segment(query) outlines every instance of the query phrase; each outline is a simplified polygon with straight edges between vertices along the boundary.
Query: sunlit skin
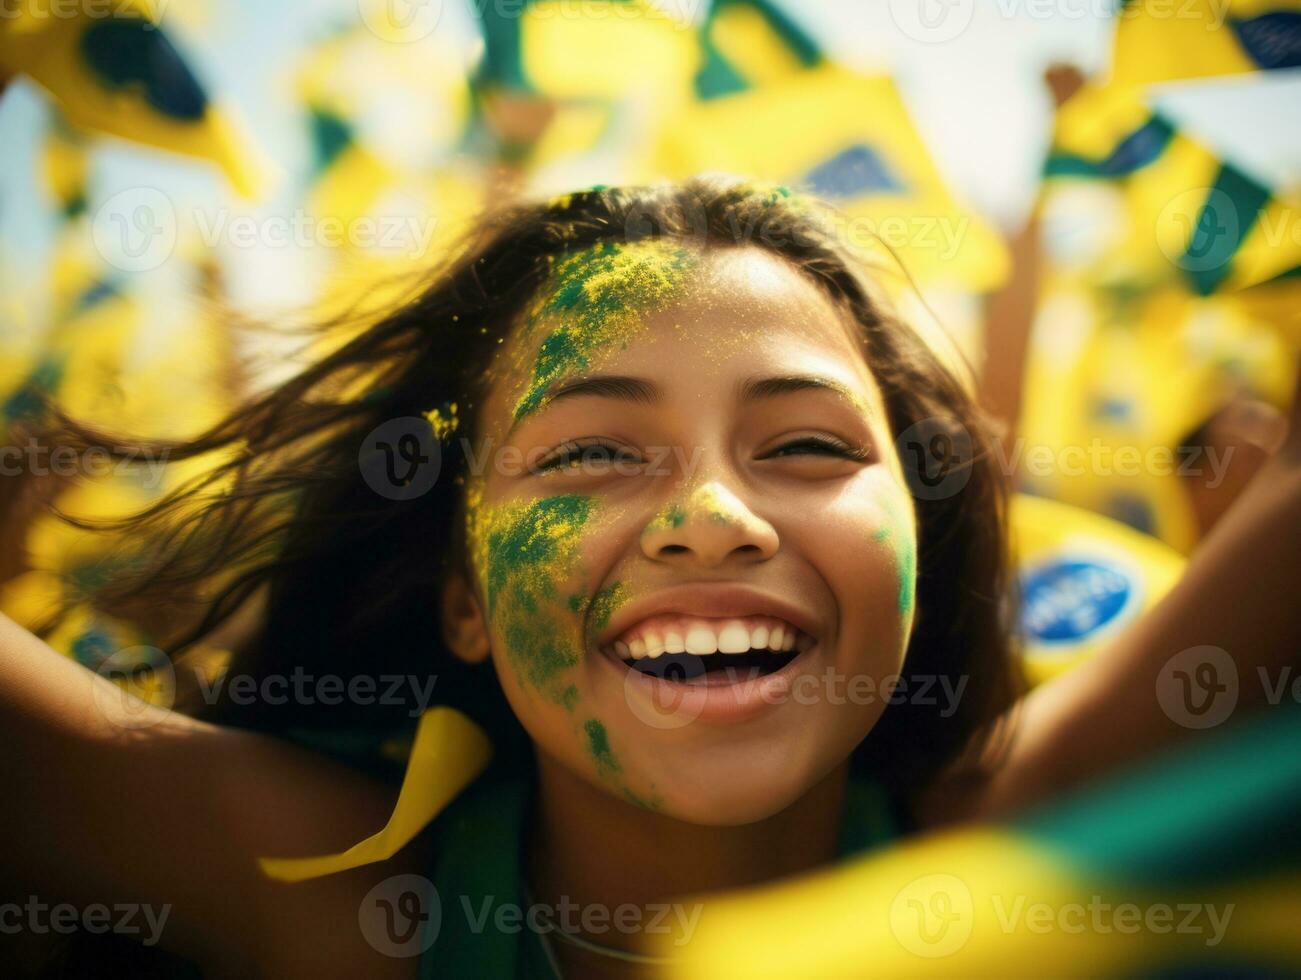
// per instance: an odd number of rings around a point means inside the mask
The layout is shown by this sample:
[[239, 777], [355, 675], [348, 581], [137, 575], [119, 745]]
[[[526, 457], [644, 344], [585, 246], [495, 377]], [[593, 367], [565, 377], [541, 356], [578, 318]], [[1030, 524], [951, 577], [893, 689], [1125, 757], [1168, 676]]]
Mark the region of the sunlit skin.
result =
[[[737, 250], [688, 255], [605, 255], [582, 285], [553, 309], [546, 292], [501, 350], [501, 370], [488, 403], [428, 406], [435, 431], [486, 424], [491, 448], [549, 455], [568, 439], [616, 444], [631, 468], [526, 473], [509, 460], [466, 484], [474, 575], [449, 577], [435, 618], [448, 647], [469, 662], [492, 661], [537, 752], [537, 780], [520, 853], [528, 904], [617, 914], [621, 906], [675, 901], [688, 917], [703, 903], [702, 929], [718, 906], [703, 893], [763, 884], [832, 862], [845, 809], [848, 752], [859, 737], [873, 738], [882, 700], [764, 704], [741, 723], [703, 717], [672, 728], [649, 723], [615, 677], [640, 677], [593, 645], [666, 590], [751, 585], [794, 604], [821, 642], [807, 657], [880, 683], [901, 664], [915, 604], [916, 520], [852, 326], [794, 269], [765, 252]], [[414, 976], [416, 960], [380, 954], [357, 916], [402, 874], [429, 875], [445, 857], [476, 866], [480, 855], [433, 855], [442, 833], [421, 834], [386, 860], [288, 885], [260, 869], [261, 857], [337, 855], [382, 828], [394, 810], [394, 787], [269, 734], [215, 724], [137, 700], [0, 613], [0, 779], [22, 790], [7, 798], [3, 876], [14, 892], [81, 903], [153, 898], [171, 913], [161, 943], [209, 976]], [[1070, 819], [1092, 822], [1115, 795], [1065, 797], [1166, 749], [1216, 754], [1207, 732], [1159, 702], [1177, 652], [1213, 646], [1233, 658], [1239, 678], [1233, 725], [1278, 709], [1273, 683], [1295, 671], [1301, 624], [1295, 599], [1301, 522], [1301, 384], [1282, 444], [1190, 558], [1179, 582], [1144, 616], [1071, 671], [1040, 685], [1002, 716], [983, 773], [961, 765], [903, 801], [911, 831], [1003, 822], [1057, 799]], [[873, 896], [844, 883], [798, 905], [820, 921], [811, 932], [779, 916], [758, 916], [786, 956], [846, 949]], [[555, 940], [563, 976], [601, 978], [661, 975]], [[489, 919], [445, 892], [442, 921], [461, 914], [525, 941], [503, 893]], [[665, 940], [647, 932], [582, 928], [593, 941], [632, 947], [694, 937], [672, 915]], [[149, 861], [84, 830], [124, 826], [149, 847]], [[784, 451], [814, 436], [862, 444], [848, 456]], [[578, 322], [594, 329], [545, 348], [558, 329]], [[265, 610], [260, 599], [233, 619], [255, 626]], [[589, 379], [617, 371], [625, 381], [594, 390]], [[652, 473], [642, 454], [652, 446], [668, 449]], [[600, 303], [608, 318], [589, 318], [578, 299]], [[920, 573], [941, 578], [958, 572], [933, 562]]]
[[[610, 906], [657, 903], [704, 891], [760, 883], [824, 864], [834, 857], [844, 805], [849, 756], [884, 711], [888, 682], [902, 665], [912, 622], [916, 547], [913, 512], [876, 384], [854, 337], [855, 324], [792, 265], [756, 248], [674, 254], [667, 289], [663, 246], [650, 245], [639, 271], [636, 251], [620, 257], [624, 275], [601, 278], [615, 298], [590, 289], [585, 299], [613, 311], [597, 342], [573, 335], [574, 310], [549, 320], [547, 291], [500, 350], [490, 396], [481, 407], [479, 458], [490, 461], [467, 485], [474, 598], [452, 602], [454, 648], [469, 659], [490, 656], [511, 706], [537, 748], [538, 793], [525, 870], [535, 898]], [[737, 722], [694, 719], [668, 724], [596, 642], [629, 605], [673, 587], [738, 583], [781, 598], [803, 610], [818, 644], [796, 661], [802, 691]], [[618, 965], [567, 946], [556, 950], [564, 966], [587, 976], [623, 976]], [[548, 468], [560, 446], [607, 446], [585, 462]], [[850, 678], [867, 678], [877, 697], [845, 697]], [[796, 377], [820, 379], [812, 386], [754, 383]], [[636, 935], [609, 934], [603, 940], [637, 949]], [[566, 362], [557, 370], [555, 334], [563, 331]], [[850, 455], [839, 455], [800, 441], [826, 440]], [[635, 287], [649, 279], [657, 288], [642, 302]], [[597, 377], [626, 379], [616, 385], [583, 385]]]
[[[782, 812], [838, 771], [884, 710], [884, 697], [848, 698], [824, 678], [870, 677], [877, 691], [901, 666], [912, 617], [913, 515], [876, 387], [845, 315], [795, 268], [760, 249], [742, 248], [676, 256], [681, 281], [563, 370], [538, 370], [539, 352], [576, 321], [573, 316], [527, 320], [501, 350], [498, 377], [480, 418], [487, 457], [543, 463], [568, 441], [609, 446], [596, 460], [532, 473], [517, 465], [490, 465], [470, 485], [473, 557], [494, 665], [514, 711], [537, 746], [543, 795], [579, 780], [600, 788], [617, 801], [689, 823], [722, 826], [751, 824]], [[685, 583], [740, 583], [781, 596], [809, 612], [819, 643], [804, 662], [801, 692], [740, 723], [655, 725], [592, 641], [613, 612], [627, 601]], [[740, 398], [745, 381], [798, 375], [820, 378], [831, 386]], [[599, 390], [554, 396], [566, 384], [595, 376], [638, 379], [623, 397]], [[632, 246], [627, 289], [646, 278], [636, 267], [640, 247], [654, 275], [662, 268], [662, 245]], [[825, 438], [866, 458], [846, 458], [798, 443], [809, 436]]]

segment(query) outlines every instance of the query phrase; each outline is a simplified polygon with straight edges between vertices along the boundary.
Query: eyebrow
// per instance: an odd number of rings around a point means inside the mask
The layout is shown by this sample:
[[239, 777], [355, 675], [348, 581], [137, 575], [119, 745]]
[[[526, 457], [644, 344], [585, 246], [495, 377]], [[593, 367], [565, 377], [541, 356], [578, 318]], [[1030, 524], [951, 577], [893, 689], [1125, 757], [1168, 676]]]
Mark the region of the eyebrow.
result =
[[786, 394], [812, 390], [828, 391], [856, 406], [860, 399], [846, 386], [840, 382], [825, 377], [812, 375], [786, 375], [769, 377], [754, 377], [742, 380], [738, 385], [738, 397], [743, 402], [750, 402]]
[[544, 393], [544, 404], [550, 404], [565, 398], [580, 396], [596, 396], [646, 404], [654, 404], [660, 401], [663, 395], [662, 389], [653, 381], [639, 377], [616, 375], [598, 375], [571, 379], [559, 385], [554, 392]]

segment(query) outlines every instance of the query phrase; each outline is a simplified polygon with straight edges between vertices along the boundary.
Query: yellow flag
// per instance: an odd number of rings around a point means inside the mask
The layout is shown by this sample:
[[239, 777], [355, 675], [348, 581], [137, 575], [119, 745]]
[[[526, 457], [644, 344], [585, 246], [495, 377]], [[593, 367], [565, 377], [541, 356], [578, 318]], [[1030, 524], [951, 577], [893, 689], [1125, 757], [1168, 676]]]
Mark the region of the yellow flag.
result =
[[278, 880], [293, 882], [335, 873], [390, 858], [411, 840], [476, 776], [486, 767], [491, 756], [491, 743], [481, 729], [462, 713], [447, 707], [435, 707], [425, 712], [420, 721], [397, 802], [389, 821], [381, 831], [339, 854], [304, 858], [260, 858], [259, 864], [265, 875]]
[[1117, 84], [1132, 85], [1239, 74], [1263, 70], [1288, 69], [1301, 66], [1301, 3], [1296, 0], [1129, 0], [1118, 9], [1113, 62], [1113, 79]]
[[906, 269], [921, 282], [948, 282], [980, 290], [994, 289], [1006, 276], [1009, 260], [1001, 238], [982, 218], [960, 206], [943, 182], [889, 77], [865, 76], [829, 63], [758, 88], [693, 104], [664, 131], [656, 168], [669, 178], [680, 179], [701, 171], [723, 171], [804, 190], [829, 202], [843, 215], [842, 235], [850, 245], [870, 252], [885, 246], [899, 255]]
[[[1285, 703], [1211, 731], [1193, 733], [1177, 749], [1085, 786], [1080, 791], [991, 825], [971, 825], [920, 836], [818, 872], [771, 885], [682, 900], [696, 917], [691, 934], [662, 937], [654, 951], [670, 961], [662, 974], [674, 980], [821, 980], [1026, 977], [1119, 978], [1194, 975], [1223, 976], [1294, 975], [1301, 957], [1294, 921], [1301, 912], [1301, 870], [1294, 834], [1279, 833], [1301, 817], [1294, 788], [1301, 775], [1301, 710]], [[1181, 711], [1177, 683], [1161, 705]]]
[[247, 137], [240, 133], [228, 114], [213, 104], [161, 25], [153, 5], [139, 0], [121, 0], [113, 5], [112, 16], [92, 16], [92, 7], [83, 4], [72, 17], [50, 16], [45, 4], [20, 3], [0, 20], [0, 72], [26, 75], [51, 93], [70, 122], [78, 126], [218, 164], [239, 193], [253, 197], [260, 191], [265, 167]]
[[1010, 534], [1020, 583], [1019, 624], [1028, 678], [1034, 685], [1050, 678], [1091, 657], [1163, 597], [1182, 576], [1184, 557], [1163, 543], [1118, 522], [1080, 508], [1019, 493], [1013, 499], [1009, 514]]
[[566, 0], [538, 0], [527, 5], [520, 20], [521, 69], [536, 91], [557, 99], [619, 98], [635, 91], [683, 90], [698, 64], [699, 53], [691, 26], [671, 13], [642, 0], [594, 0], [582, 6], [583, 16], [575, 16]]
[[713, 0], [700, 32], [704, 59], [696, 79], [696, 93], [700, 98], [708, 99], [779, 81], [803, 70], [817, 66], [824, 61], [823, 53], [812, 37], [769, 0]]
[[1141, 89], [1123, 85], [1085, 86], [1062, 107], [1057, 116], [1052, 151], [1044, 171], [1050, 180], [1114, 181], [1124, 196], [1126, 212], [1123, 233], [1116, 239], [1106, 262], [1118, 276], [1153, 282], [1177, 277], [1199, 295], [1243, 289], [1270, 281], [1301, 264], [1301, 199], [1294, 193], [1271, 189], [1234, 164], [1224, 160], [1147, 105]]

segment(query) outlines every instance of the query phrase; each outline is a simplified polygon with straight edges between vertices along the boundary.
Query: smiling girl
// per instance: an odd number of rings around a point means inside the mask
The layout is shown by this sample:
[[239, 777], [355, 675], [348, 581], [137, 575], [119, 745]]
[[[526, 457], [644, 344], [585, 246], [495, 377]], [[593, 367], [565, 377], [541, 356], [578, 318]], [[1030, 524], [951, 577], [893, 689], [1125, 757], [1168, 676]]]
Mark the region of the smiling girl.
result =
[[[218, 700], [192, 716], [103, 697], [109, 686], [8, 621], [0, 622], [5, 783], [21, 791], [2, 819], [13, 883], [48, 900], [149, 902], [172, 909], [162, 942], [215, 976], [634, 976], [653, 970], [636, 930], [581, 928], [542, 935], [475, 917], [496, 905], [649, 910], [689, 894], [772, 881], [927, 827], [1009, 813], [1186, 734], [1157, 704], [1158, 675], [1169, 656], [1203, 643], [1228, 649], [1243, 676], [1295, 657], [1301, 620], [1286, 594], [1297, 573], [1301, 477], [1298, 431], [1210, 539], [1172, 595], [1101, 657], [1024, 699], [1010, 636], [1001, 483], [977, 408], [947, 363], [882, 304], [864, 266], [838, 243], [828, 216], [782, 189], [700, 179], [681, 186], [582, 192], [494, 217], [418, 296], [200, 439], [166, 448], [173, 460], [225, 451], [208, 486], [191, 487], [130, 524], [137, 541], [160, 541], [96, 594], [101, 607], [201, 611], [159, 641], [176, 654], [213, 635], [239, 638], [228, 676], [436, 677], [435, 700], [472, 718], [493, 741], [494, 761], [430, 826], [386, 860], [288, 885], [260, 873], [258, 857], [337, 853], [383, 827], [395, 800], [387, 783], [292, 743], [400, 728], [412, 701]], [[417, 968], [357, 925], [362, 903], [407, 873], [432, 880], [443, 910]], [[71, 423], [61, 437], [80, 445], [124, 445]], [[688, 941], [691, 911], [670, 925]], [[915, 447], [966, 446], [930, 457]]]

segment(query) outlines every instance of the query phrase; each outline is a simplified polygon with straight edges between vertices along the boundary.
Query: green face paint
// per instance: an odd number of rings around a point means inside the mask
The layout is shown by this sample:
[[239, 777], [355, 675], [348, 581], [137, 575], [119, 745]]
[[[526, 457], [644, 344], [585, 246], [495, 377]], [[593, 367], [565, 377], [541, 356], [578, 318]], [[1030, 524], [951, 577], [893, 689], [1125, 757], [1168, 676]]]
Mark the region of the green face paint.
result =
[[522, 669], [528, 681], [540, 689], [547, 690], [557, 700], [563, 702], [563, 698], [551, 685], [558, 674], [578, 664], [580, 659], [575, 646], [566, 640], [561, 630], [548, 623], [542, 624], [528, 616], [512, 616], [503, 629], [507, 648], [517, 666]]
[[916, 553], [913, 535], [904, 535], [899, 551], [899, 565], [900, 587], [898, 607], [901, 614], [908, 614], [912, 613], [915, 597]]
[[901, 615], [911, 615], [915, 599], [916, 553], [915, 533], [911, 525], [912, 520], [907, 509], [901, 506], [892, 492], [881, 500], [888, 522], [874, 531], [873, 540], [878, 542], [889, 541], [895, 551], [896, 568], [899, 580], [898, 609]]
[[662, 530], [675, 529], [681, 526], [686, 521], [686, 511], [679, 505], [673, 504], [658, 513], [643, 529], [641, 533], [643, 537], [654, 532]]
[[[590, 496], [566, 495], [492, 506], [482, 504], [483, 484], [475, 480], [467, 490], [467, 531], [473, 564], [485, 595], [489, 619], [503, 636], [507, 659], [525, 682], [572, 715], [581, 701], [580, 689], [567, 672], [581, 663], [584, 648], [581, 625], [585, 614], [593, 629], [604, 627], [615, 609], [630, 597], [626, 585], [619, 581], [590, 595], [561, 588], [581, 575], [579, 544], [594, 515], [595, 501]], [[598, 720], [590, 717], [575, 729], [600, 778], [615, 783], [631, 802], [632, 794], [622, 785], [622, 767], [612, 751], [606, 727]]]
[[599, 630], [607, 626], [614, 611], [629, 600], [630, 594], [627, 586], [620, 582], [615, 582], [610, 586], [597, 592], [593, 597], [589, 614], [589, 620], [594, 630]]
[[741, 523], [741, 518], [731, 512], [733, 504], [715, 486], [705, 486], [696, 489], [691, 495], [686, 505], [673, 504], [658, 512], [640, 533], [643, 538], [655, 532], [679, 528], [685, 523], [690, 515], [722, 525], [735, 525]]
[[695, 265], [693, 252], [679, 244], [654, 239], [628, 244], [608, 241], [565, 257], [554, 265], [551, 281], [525, 319], [523, 337], [527, 339], [540, 329], [549, 329], [538, 350], [529, 381], [515, 405], [512, 418], [518, 420], [542, 407], [548, 389], [559, 380], [590, 368], [602, 352], [625, 346], [643, 329], [646, 315], [666, 305], [683, 287]]
[[[647, 798], [640, 795], [625, 787], [623, 790], [623, 796], [628, 802], [640, 808], [655, 811], [660, 811], [663, 807], [663, 800], [657, 793]], [[654, 787], [652, 783], [652, 792]]]
[[573, 601], [561, 598], [558, 585], [573, 578], [578, 569], [580, 535], [592, 515], [594, 503], [591, 497], [572, 495], [549, 497], [526, 503], [487, 507], [478, 502], [480, 487], [471, 494], [468, 532], [473, 562], [486, 596], [488, 618], [504, 635], [508, 657], [528, 682], [560, 703], [572, 706], [578, 693], [566, 694], [559, 676], [581, 661], [581, 637]]
[[590, 597], [582, 593], [575, 593], [569, 597], [568, 604], [571, 610], [581, 617], [586, 615], [589, 629], [589, 642], [594, 642], [596, 632], [604, 628], [617, 608], [627, 602], [630, 596], [629, 588], [623, 583], [618, 581], [607, 587], [599, 590]]
[[570, 684], [562, 690], [556, 698], [556, 702], [567, 711], [572, 712], [579, 699], [579, 693], [576, 685]]
[[654, 784], [650, 785], [651, 796], [644, 796], [635, 792], [627, 786], [622, 784], [622, 767], [615, 756], [610, 746], [608, 734], [603, 724], [595, 718], [586, 721], [582, 726], [586, 741], [587, 753], [595, 764], [598, 775], [616, 786], [623, 797], [631, 804], [640, 808], [655, 811], [662, 809], [663, 803], [659, 794], [654, 792]]
[[[563, 591], [561, 585], [580, 575], [580, 541], [594, 514], [595, 500], [583, 495], [565, 495], [493, 507], [482, 505], [482, 485], [476, 482], [468, 492], [468, 533], [474, 565], [485, 593], [489, 619], [503, 635], [506, 655], [523, 680], [571, 714], [582, 700], [578, 686], [570, 680], [568, 671], [581, 663], [584, 650], [581, 624], [585, 613], [593, 630], [604, 627], [615, 609], [629, 598], [628, 588], [620, 581], [591, 595]], [[583, 722], [581, 736], [601, 778], [612, 778], [623, 770], [613, 754], [604, 724], [594, 719]]]
[[595, 763], [599, 772], [604, 775], [618, 773], [621, 769], [620, 765], [611, 752], [607, 733], [603, 724], [595, 719], [589, 719], [583, 726], [587, 739], [588, 751]]
[[476, 539], [482, 549], [490, 617], [494, 614], [501, 591], [509, 584], [514, 588], [514, 596], [535, 612], [538, 597], [553, 598], [561, 572], [571, 571], [576, 561], [577, 534], [589, 519], [593, 501], [590, 497], [571, 494], [540, 499], [527, 504], [500, 508], [489, 514], [486, 531], [480, 531]]

